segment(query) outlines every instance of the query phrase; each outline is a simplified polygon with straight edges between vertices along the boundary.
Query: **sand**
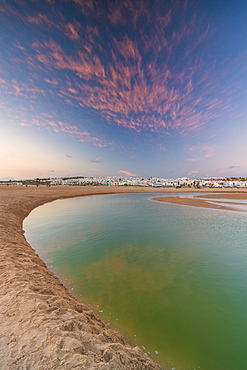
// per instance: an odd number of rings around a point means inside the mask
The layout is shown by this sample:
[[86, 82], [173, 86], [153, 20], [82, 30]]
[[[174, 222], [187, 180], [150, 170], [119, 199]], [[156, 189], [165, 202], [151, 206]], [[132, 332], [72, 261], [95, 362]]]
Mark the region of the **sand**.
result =
[[225, 194], [227, 193], [221, 194], [207, 194], [199, 196], [198, 195], [194, 197], [206, 198], [223, 199], [221, 198], [229, 199], [233, 199], [242, 200], [240, 199], [246, 200], [247, 198], [247, 191], [246, 189], [246, 193], [239, 193]]
[[[246, 203], [234, 202], [229, 202], [225, 203], [225, 205], [213, 203], [211, 202], [214, 200], [219, 203], [221, 199], [231, 199], [242, 200], [240, 199], [247, 200], [247, 193], [244, 193], [242, 189], [242, 193], [234, 193], [230, 194], [225, 192], [224, 194], [214, 194], [198, 195], [192, 198], [180, 197], [181, 196], [173, 197], [168, 196], [164, 197], [157, 197], [153, 198], [153, 200], [182, 205], [198, 207], [202, 207], [214, 209], [228, 210], [241, 212], [243, 211], [230, 206], [232, 205], [242, 205]], [[206, 200], [209, 198], [209, 201]]]
[[[128, 345], [122, 335], [116, 331], [111, 329], [86, 305], [76, 298], [46, 266], [27, 242], [23, 234], [22, 222], [34, 208], [40, 205], [57, 199], [98, 194], [133, 192], [174, 192], [175, 189], [145, 188], [135, 187], [71, 187], [67, 186], [41, 187], [1, 186], [0, 187], [0, 320], [0, 369], [79, 369], [118, 370], [145, 369], [154, 370], [162, 368], [137, 347], [132, 347]], [[191, 191], [183, 188], [175, 190], [178, 192]]]

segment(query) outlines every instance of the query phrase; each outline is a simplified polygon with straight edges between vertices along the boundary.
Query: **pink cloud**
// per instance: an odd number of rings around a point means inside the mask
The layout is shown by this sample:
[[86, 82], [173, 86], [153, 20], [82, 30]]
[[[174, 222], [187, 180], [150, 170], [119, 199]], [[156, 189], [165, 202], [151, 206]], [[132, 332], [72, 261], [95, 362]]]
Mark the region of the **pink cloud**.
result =
[[98, 157], [100, 158], [91, 159], [91, 162], [98, 163], [102, 162], [103, 158], [102, 157]]
[[[188, 1], [175, 1], [163, 9], [158, 0], [149, 3], [126, 0], [111, 4], [108, 10], [99, 2], [92, 0], [83, 1], [71, 0], [77, 9], [85, 16], [85, 24], [79, 22], [74, 18], [66, 19], [66, 14], [62, 14], [60, 8], [52, 1], [46, 3], [47, 10], [45, 15], [38, 4], [32, 12], [28, 1], [20, 1], [22, 12], [17, 12], [16, 7], [6, 4], [2, 5], [3, 18], [10, 14], [13, 19], [13, 24], [22, 22], [29, 27], [30, 31], [35, 30], [34, 35], [46, 35], [46, 37], [34, 37], [32, 44], [33, 52], [30, 51], [30, 45], [22, 45], [17, 51], [22, 52], [21, 58], [15, 60], [15, 66], [21, 69], [21, 62], [27, 66], [32, 77], [28, 83], [13, 82], [12, 86], [5, 87], [9, 93], [25, 98], [37, 98], [39, 93], [49, 98], [62, 99], [65, 104], [91, 109], [109, 124], [136, 131], [167, 132], [173, 130], [185, 136], [188, 132], [199, 130], [213, 120], [231, 112], [231, 95], [239, 90], [234, 83], [229, 82], [227, 69], [222, 61], [221, 70], [217, 69], [217, 60], [203, 62], [205, 53], [208, 49], [208, 43], [212, 41], [212, 31], [210, 27], [201, 27], [195, 14], [189, 20], [187, 10], [190, 6]], [[190, 149], [191, 155], [187, 160], [193, 162], [211, 157], [214, 153], [214, 148], [205, 147]], [[128, 24], [132, 33], [117, 37], [114, 28]], [[39, 87], [41, 80], [52, 86], [44, 91]], [[91, 140], [99, 145], [103, 145], [99, 138], [91, 136]], [[100, 23], [100, 27], [86, 24], [87, 16], [91, 20], [90, 24]], [[174, 18], [178, 26], [170, 33]], [[84, 136], [73, 131], [80, 140], [84, 140]], [[178, 61], [177, 55], [178, 50], [181, 54]], [[138, 37], [130, 37], [138, 32]], [[198, 57], [194, 58], [195, 49]], [[6, 19], [7, 26], [11, 26]]]
[[187, 173], [187, 176], [194, 177], [195, 176], [200, 172], [198, 171], [191, 171]]
[[189, 151], [192, 153], [192, 157], [186, 159], [189, 161], [193, 161], [192, 162], [203, 160], [208, 158], [214, 155], [215, 147], [216, 146], [204, 145], [197, 145], [189, 148]]
[[[138, 19], [143, 16], [152, 17], [147, 19], [148, 23], [153, 22], [152, 36], [146, 37], [144, 28], [139, 30], [140, 38], [137, 42], [126, 35], [121, 39], [117, 38], [108, 30], [108, 36], [114, 46], [109, 48], [107, 64], [102, 56], [102, 43], [101, 36], [97, 28], [80, 25], [75, 21], [64, 25], [61, 20], [57, 27], [73, 40], [80, 40], [80, 48], [76, 48], [70, 55], [62, 46], [53, 40], [33, 43], [37, 60], [47, 68], [58, 72], [62, 70], [67, 74], [71, 83], [70, 91], [64, 86], [60, 86], [58, 94], [66, 99], [70, 93], [70, 103], [94, 109], [110, 124], [118, 125], [139, 132], [146, 130], [157, 132], [161, 130], [175, 130], [184, 135], [189, 131], [198, 130], [210, 120], [218, 116], [223, 111], [227, 109], [227, 102], [220, 93], [221, 98], [212, 98], [219, 89], [209, 77], [202, 73], [204, 66], [197, 63], [192, 64], [189, 71], [185, 69], [181, 71], [181, 65], [175, 62], [171, 67], [164, 63], [155, 63], [163, 55], [172, 55], [179, 45], [186, 43], [189, 37], [194, 40], [192, 49], [186, 50], [185, 57], [190, 55], [194, 49], [202, 47], [210, 34], [208, 28], [201, 33], [195, 22], [189, 23], [183, 22], [185, 9], [174, 6], [165, 13], [161, 15], [153, 4], [153, 9], [148, 9], [141, 5], [137, 7], [132, 1], [125, 0], [117, 7], [112, 6], [108, 15], [110, 22], [116, 25], [126, 23], [125, 13], [129, 15], [129, 20], [134, 28]], [[92, 1], [81, 7], [82, 12], [101, 18], [104, 12], [100, 7], [96, 8]], [[166, 31], [174, 17], [181, 19], [181, 25], [170, 37]], [[153, 57], [148, 63], [144, 63], [143, 56], [143, 50], [147, 53], [152, 53]], [[82, 26], [84, 38], [80, 39], [78, 32]], [[110, 45], [106, 44], [104, 54]]]
[[44, 81], [52, 85], [57, 86], [59, 84], [58, 80], [53, 78], [53, 79], [44, 78]]
[[23, 97], [28, 99], [32, 98], [36, 98], [39, 94], [45, 95], [45, 91], [37, 86], [36, 85], [34, 81], [30, 79], [29, 84], [25, 83], [15, 80], [7, 81], [2, 80], [3, 84], [5, 83], [4, 88], [6, 93], [10, 95], [14, 95], [18, 97]]
[[79, 22], [75, 22], [77, 23], [75, 24], [68, 23], [67, 26], [67, 32], [66, 32], [69, 38], [74, 39], [80, 39], [80, 37], [78, 33], [78, 31], [81, 27]]
[[227, 168], [218, 169], [217, 172], [222, 174], [226, 174], [226, 175], [232, 172], [237, 173], [241, 172], [240, 171], [240, 166], [230, 166]]
[[158, 150], [163, 151], [161, 152], [165, 152], [167, 150], [165, 146], [162, 144], [158, 144], [157, 146]]
[[52, 23], [47, 16], [41, 13], [37, 13], [37, 15], [35, 16], [27, 16], [27, 18], [28, 22], [33, 23], [35, 23], [37, 25], [44, 24], [46, 26], [50, 26], [54, 25]]
[[128, 176], [136, 177], [136, 174], [134, 174], [128, 171], [120, 170], [119, 169], [118, 173], [122, 173]]
[[50, 130], [56, 133], [62, 133], [66, 135], [70, 136], [74, 138], [80, 142], [87, 142], [91, 143], [96, 146], [101, 147], [106, 147], [110, 148], [114, 145], [112, 143], [102, 139], [93, 135], [87, 131], [83, 131], [78, 127], [62, 121], [53, 119], [49, 114], [44, 113], [38, 118], [33, 118], [27, 123], [23, 120], [18, 122], [23, 126], [31, 127], [32, 126], [37, 126], [44, 127], [48, 130]]
[[223, 169], [218, 169], [217, 172], [223, 174], [224, 173], [228, 173], [229, 172], [229, 168], [221, 168]]

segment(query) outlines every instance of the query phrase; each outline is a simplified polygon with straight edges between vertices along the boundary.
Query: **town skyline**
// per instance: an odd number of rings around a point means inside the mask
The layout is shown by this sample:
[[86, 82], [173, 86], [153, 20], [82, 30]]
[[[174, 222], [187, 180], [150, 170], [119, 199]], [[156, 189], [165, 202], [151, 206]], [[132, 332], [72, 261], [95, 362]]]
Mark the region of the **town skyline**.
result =
[[223, 177], [201, 178], [177, 177], [179, 178], [159, 178], [150, 176], [149, 178], [144, 178], [136, 176], [122, 175], [117, 176], [94, 176], [89, 177], [85, 176], [39, 178], [29, 179], [13, 179], [2, 181], [0, 179], [0, 185], [23, 185], [28, 186], [33, 185], [38, 186], [42, 185], [49, 186], [59, 185], [80, 186], [136, 186], [140, 187], [179, 188], [185, 187], [196, 188], [247, 188], [247, 177]]
[[247, 123], [247, 58], [245, 41], [247, 37], [247, 4], [238, 0], [234, 2], [197, 0], [193, 1], [127, 0], [50, 1], [3, 0], [0, 6], [1, 17], [0, 60], [0, 162], [0, 180], [76, 176], [81, 173], [90, 176], [126, 176], [174, 178], [181, 177], [199, 178], [212, 177], [247, 177]]

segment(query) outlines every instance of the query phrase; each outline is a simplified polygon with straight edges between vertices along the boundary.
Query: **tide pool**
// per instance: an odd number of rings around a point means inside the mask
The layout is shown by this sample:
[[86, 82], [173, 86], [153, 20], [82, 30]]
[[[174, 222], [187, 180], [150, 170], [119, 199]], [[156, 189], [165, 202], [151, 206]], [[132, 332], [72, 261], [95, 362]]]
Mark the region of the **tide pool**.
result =
[[115, 194], [59, 200], [36, 208], [24, 222], [25, 235], [28, 241], [46, 263], [77, 295], [114, 328], [122, 332], [130, 344], [139, 346], [168, 369], [187, 370], [234, 370], [247, 368], [246, 346], [247, 322], [247, 213], [181, 206], [152, 201], [151, 197], [158, 194]]

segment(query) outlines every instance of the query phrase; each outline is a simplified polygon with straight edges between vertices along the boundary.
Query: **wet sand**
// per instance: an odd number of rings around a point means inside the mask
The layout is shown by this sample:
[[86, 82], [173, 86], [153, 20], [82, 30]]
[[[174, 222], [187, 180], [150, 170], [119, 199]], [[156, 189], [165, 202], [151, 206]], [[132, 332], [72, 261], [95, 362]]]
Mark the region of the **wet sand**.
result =
[[247, 191], [246, 189], [246, 193], [241, 193], [225, 194], [227, 193], [221, 194], [211, 194], [209, 195], [207, 194], [199, 196], [198, 195], [194, 197], [206, 198], [210, 198], [221, 199], [225, 198], [226, 199], [233, 199], [242, 200], [240, 199], [246, 200], [247, 198]]
[[76, 298], [46, 266], [27, 242], [23, 234], [22, 222], [35, 207], [54, 200], [64, 198], [102, 194], [138, 192], [155, 192], [159, 193], [192, 191], [189, 189], [171, 189], [128, 187], [78, 187], [67, 186], [41, 187], [5, 186], [1, 185], [0, 190], [0, 320], [0, 369], [97, 369], [101, 370], [162, 369], [152, 359], [137, 347], [132, 347], [126, 343], [122, 335], [106, 326], [104, 322], [86, 305]]
[[212, 203], [213, 199], [215, 202], [219, 202], [223, 199], [247, 200], [247, 193], [244, 193], [242, 189], [242, 193], [234, 193], [230, 194], [226, 192], [223, 194], [216, 194], [196, 195], [192, 198], [178, 197], [157, 197], [153, 198], [153, 200], [182, 205], [198, 207], [203, 207], [205, 208], [218, 209], [236, 211], [243, 211], [238, 209], [234, 209], [231, 205], [243, 205], [247, 203], [233, 202], [228, 202], [224, 204], [226, 205], [220, 204]]

